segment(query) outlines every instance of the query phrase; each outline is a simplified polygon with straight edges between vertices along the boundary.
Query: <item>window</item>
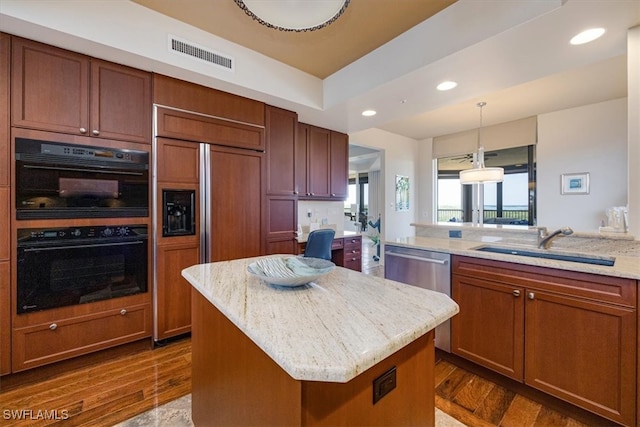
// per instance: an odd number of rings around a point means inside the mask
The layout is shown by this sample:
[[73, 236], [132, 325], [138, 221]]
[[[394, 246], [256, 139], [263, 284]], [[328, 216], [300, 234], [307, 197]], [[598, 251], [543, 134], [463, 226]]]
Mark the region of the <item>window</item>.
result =
[[[487, 167], [503, 167], [505, 171], [505, 177], [503, 182], [484, 185], [483, 223], [526, 225], [535, 225], [536, 221], [535, 214], [536, 190], [535, 181], [535, 145], [487, 152], [485, 152], [485, 163]], [[438, 178], [437, 183], [437, 222], [471, 222], [471, 212], [472, 186], [466, 185], [461, 185], [458, 177], [461, 170], [471, 167], [473, 154], [459, 156], [445, 157], [437, 159]]]

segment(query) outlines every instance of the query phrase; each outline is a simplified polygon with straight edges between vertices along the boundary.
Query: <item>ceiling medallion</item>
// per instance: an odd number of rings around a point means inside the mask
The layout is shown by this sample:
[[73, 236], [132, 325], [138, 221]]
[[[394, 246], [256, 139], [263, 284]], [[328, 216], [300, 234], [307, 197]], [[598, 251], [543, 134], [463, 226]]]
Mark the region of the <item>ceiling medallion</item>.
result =
[[268, 1], [262, 0], [234, 0], [237, 5], [249, 16], [254, 20], [269, 28], [287, 32], [307, 32], [321, 29], [329, 25], [339, 18], [349, 5], [351, 0], [272, 0]]

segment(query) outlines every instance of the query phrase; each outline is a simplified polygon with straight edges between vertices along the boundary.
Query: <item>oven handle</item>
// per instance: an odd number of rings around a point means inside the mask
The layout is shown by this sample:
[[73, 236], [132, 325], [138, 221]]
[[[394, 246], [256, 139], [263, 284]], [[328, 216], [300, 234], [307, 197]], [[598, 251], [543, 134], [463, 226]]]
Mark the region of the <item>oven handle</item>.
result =
[[48, 247], [36, 248], [25, 248], [23, 252], [42, 251], [47, 251], [63, 249], [93, 248], [97, 247], [120, 246], [138, 244], [145, 243], [141, 239], [136, 241], [128, 242], [121, 242], [98, 244], [77, 245], [63, 246]]
[[61, 167], [54, 167], [34, 165], [23, 165], [24, 168], [29, 169], [59, 170], [65, 171], [82, 172], [87, 172], [107, 174], [131, 175], [140, 176], [144, 174], [140, 172], [115, 171], [113, 170], [86, 169], [77, 168]]

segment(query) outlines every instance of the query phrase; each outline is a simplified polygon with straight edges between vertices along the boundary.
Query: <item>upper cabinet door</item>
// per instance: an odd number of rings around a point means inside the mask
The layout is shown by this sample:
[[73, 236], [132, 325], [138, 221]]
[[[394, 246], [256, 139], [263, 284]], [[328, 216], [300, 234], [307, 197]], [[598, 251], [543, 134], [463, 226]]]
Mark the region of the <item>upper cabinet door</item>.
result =
[[345, 200], [348, 196], [348, 135], [333, 131], [331, 133], [330, 166], [330, 197]]
[[145, 143], [151, 143], [152, 125], [151, 98], [151, 74], [146, 72], [99, 60], [61, 49], [15, 37], [13, 41], [12, 60], [13, 69], [11, 98], [13, 126], [95, 137]]
[[14, 37], [12, 41], [12, 89], [11, 93], [12, 107], [11, 124], [16, 126], [76, 134], [86, 134], [89, 127], [88, 113], [89, 103], [89, 76], [90, 62], [88, 57], [61, 49]]
[[296, 172], [295, 157], [295, 149], [297, 126], [297, 113], [269, 106], [266, 106], [265, 114], [266, 130], [266, 152], [267, 194], [272, 195], [279, 195], [292, 196], [296, 194], [295, 181]]
[[145, 143], [151, 143], [152, 125], [152, 117], [151, 106], [152, 102], [150, 73], [95, 59], [91, 59], [91, 136]]
[[329, 182], [330, 176], [330, 143], [331, 131], [313, 126], [309, 126], [308, 141], [308, 187], [309, 195], [313, 197], [330, 197], [330, 186]]

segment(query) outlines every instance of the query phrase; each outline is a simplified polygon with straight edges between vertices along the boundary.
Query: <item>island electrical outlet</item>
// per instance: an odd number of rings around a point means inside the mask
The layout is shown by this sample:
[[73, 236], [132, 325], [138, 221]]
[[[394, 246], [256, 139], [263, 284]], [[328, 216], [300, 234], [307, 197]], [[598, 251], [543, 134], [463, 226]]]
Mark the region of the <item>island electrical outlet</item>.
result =
[[395, 366], [377, 378], [373, 382], [373, 404], [374, 404], [383, 397], [394, 389], [396, 388], [396, 368]]

